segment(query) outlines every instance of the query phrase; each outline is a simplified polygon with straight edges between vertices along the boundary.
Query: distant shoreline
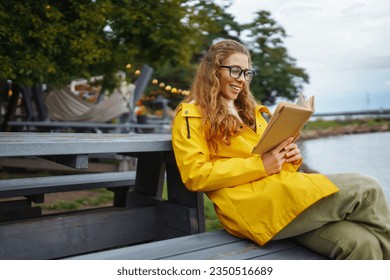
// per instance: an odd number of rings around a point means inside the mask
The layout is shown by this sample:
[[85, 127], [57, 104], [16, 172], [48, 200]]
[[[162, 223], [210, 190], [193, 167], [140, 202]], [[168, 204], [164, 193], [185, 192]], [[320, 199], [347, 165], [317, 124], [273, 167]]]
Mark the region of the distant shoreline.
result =
[[354, 124], [342, 126], [325, 128], [323, 129], [317, 129], [303, 130], [300, 135], [299, 140], [301, 141], [323, 137], [343, 135], [352, 134], [370, 133], [379, 132], [385, 132], [390, 131], [390, 123], [385, 123], [383, 124], [379, 124], [375, 125], [371, 124]]

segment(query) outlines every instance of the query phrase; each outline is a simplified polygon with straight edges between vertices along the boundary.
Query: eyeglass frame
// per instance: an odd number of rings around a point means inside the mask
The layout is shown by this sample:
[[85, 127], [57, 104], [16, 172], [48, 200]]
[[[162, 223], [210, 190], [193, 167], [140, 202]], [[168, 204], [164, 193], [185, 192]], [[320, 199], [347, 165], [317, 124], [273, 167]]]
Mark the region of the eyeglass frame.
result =
[[[245, 69], [244, 71], [241, 67], [237, 66], [229, 66], [221, 65], [220, 68], [225, 68], [229, 69], [229, 73], [230, 77], [234, 78], [235, 79], [239, 79], [243, 73], [244, 75], [244, 79], [249, 82], [254, 78], [255, 74], [256, 74], [254, 70], [250, 69]], [[232, 74], [232, 68], [236, 68], [240, 69], [240, 73], [237, 77], [233, 77]], [[253, 74], [252, 78], [248, 80], [247, 77], [248, 73], [247, 72], [249, 71], [253, 73]]]

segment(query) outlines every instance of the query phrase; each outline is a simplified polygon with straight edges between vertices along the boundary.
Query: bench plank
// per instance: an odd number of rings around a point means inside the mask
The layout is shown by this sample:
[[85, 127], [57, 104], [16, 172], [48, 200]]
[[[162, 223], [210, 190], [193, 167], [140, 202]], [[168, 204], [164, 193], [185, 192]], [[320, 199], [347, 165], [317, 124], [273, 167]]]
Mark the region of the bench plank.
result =
[[200, 250], [209, 248], [213, 246], [219, 246], [239, 241], [240, 240], [228, 234], [222, 234], [218, 231], [213, 231], [189, 236], [181, 237], [150, 243], [116, 249], [78, 256], [70, 259], [79, 259], [94, 260], [105, 259], [110, 260], [153, 259], [162, 259], [194, 250]]
[[280, 259], [292, 260], [303, 259], [318, 259], [323, 257], [298, 245], [290, 240], [280, 240], [276, 242], [270, 242], [262, 247], [259, 246], [248, 240], [239, 240], [241, 241], [218, 246], [211, 247], [203, 250], [194, 250], [194, 251], [169, 257], [163, 259], [175, 259], [190, 260], [194, 259], [213, 260], [233, 260], [238, 259], [242, 260], [259, 259], [275, 260]]
[[136, 173], [132, 170], [127, 172], [113, 172], [90, 174], [81, 174], [71, 175], [53, 176], [30, 178], [0, 180], [0, 197], [8, 197], [32, 195], [37, 194], [61, 192], [101, 188], [108, 188], [126, 186], [131, 186], [135, 184], [135, 179]]
[[328, 260], [329, 258], [314, 252], [301, 246], [298, 246], [291, 248], [270, 254], [263, 255], [252, 258], [254, 260]]
[[123, 208], [110, 208], [86, 211], [64, 215], [54, 215], [50, 217], [4, 223], [0, 223], [0, 240], [7, 240], [7, 242], [0, 242], [0, 259], [7, 259], [9, 260], [20, 259], [28, 260], [33, 259], [52, 259], [90, 252], [98, 249], [105, 249], [132, 244], [151, 241], [155, 238], [156, 210], [154, 206], [133, 209]]
[[25, 127], [23, 126], [31, 127], [54, 128], [98, 128], [107, 129], [130, 128], [141, 128], [146, 129], [164, 128], [164, 123], [148, 123], [144, 124], [134, 123], [124, 123], [120, 124], [106, 123], [80, 122], [76, 122], [68, 121], [64, 122], [52, 121], [9, 121], [7, 126], [14, 127]]
[[231, 259], [324, 259], [324, 257], [304, 248], [289, 240], [281, 240], [277, 242], [270, 242], [265, 246], [261, 247], [250, 241], [237, 238], [229, 234], [223, 230], [209, 232], [150, 243], [105, 251], [73, 257], [69, 259], [100, 260], [130, 260], [134, 259], [175, 260], [206, 259], [212, 260]]
[[12, 158], [8, 157], [6, 158], [0, 158], [0, 166], [3, 167], [19, 168], [23, 168], [31, 170], [38, 170], [57, 171], [75, 173], [84, 173], [88, 172], [92, 173], [101, 172], [114, 172], [118, 170], [117, 164], [104, 163], [100, 162], [88, 162], [88, 169], [77, 169], [57, 163], [41, 158], [36, 157], [28, 158]]
[[60, 155], [74, 155], [87, 154], [91, 156], [99, 154], [119, 153], [128, 154], [143, 152], [172, 152], [171, 134], [105, 134], [83, 133], [25, 133], [21, 132], [17, 133], [7, 132], [3, 132], [0, 138], [0, 144], [2, 148], [0, 151], [0, 157], [35, 156]]

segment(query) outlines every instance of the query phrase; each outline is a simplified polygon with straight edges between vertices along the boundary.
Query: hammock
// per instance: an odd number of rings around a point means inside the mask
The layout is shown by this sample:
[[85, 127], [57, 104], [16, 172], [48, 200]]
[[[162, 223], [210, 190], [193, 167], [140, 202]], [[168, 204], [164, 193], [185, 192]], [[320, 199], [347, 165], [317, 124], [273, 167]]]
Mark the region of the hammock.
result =
[[66, 121], [89, 122], [94, 122], [98, 123], [107, 122], [123, 114], [129, 112], [129, 108], [127, 106], [127, 102], [123, 96], [119, 91], [116, 91], [111, 95], [98, 104], [93, 104], [86, 101], [71, 92], [70, 87], [65, 87], [67, 88], [53, 90], [47, 93], [45, 101], [48, 112], [49, 119], [53, 121]]

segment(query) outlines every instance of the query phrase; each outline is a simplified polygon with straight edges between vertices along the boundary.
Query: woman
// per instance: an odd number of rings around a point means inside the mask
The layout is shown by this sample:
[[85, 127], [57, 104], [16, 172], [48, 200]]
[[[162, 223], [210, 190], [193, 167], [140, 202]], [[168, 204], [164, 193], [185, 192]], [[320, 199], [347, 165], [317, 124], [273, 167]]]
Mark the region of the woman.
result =
[[250, 239], [262, 246], [271, 240], [293, 237], [304, 246], [334, 259], [390, 259], [390, 211], [382, 190], [376, 181], [369, 177], [353, 174], [343, 174], [327, 176], [319, 174], [308, 174], [297, 172], [302, 162], [302, 155], [291, 137], [278, 145], [274, 150], [262, 155], [252, 154], [252, 149], [259, 140], [267, 124], [261, 113], [269, 113], [268, 108], [256, 104], [249, 88], [249, 83], [253, 77], [250, 54], [246, 48], [236, 41], [224, 40], [213, 45], [201, 61], [188, 98], [178, 106], [172, 129], [172, 141], [177, 163], [183, 182], [190, 191], [203, 191], [213, 201], [216, 213], [227, 231], [238, 237]]

